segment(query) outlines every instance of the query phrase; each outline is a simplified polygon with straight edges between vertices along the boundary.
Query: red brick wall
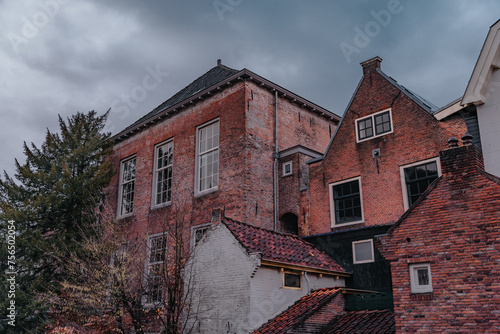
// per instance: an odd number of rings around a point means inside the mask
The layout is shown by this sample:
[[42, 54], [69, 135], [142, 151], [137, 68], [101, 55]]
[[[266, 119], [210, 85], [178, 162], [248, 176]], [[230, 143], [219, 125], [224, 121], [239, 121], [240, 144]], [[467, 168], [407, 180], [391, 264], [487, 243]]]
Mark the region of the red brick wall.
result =
[[[240, 82], [211, 97], [186, 108], [161, 122], [136, 134], [116, 144], [112, 158], [117, 173], [108, 190], [109, 194], [107, 209], [111, 216], [116, 216], [117, 206], [119, 169], [121, 160], [136, 153], [137, 159], [133, 215], [125, 220], [136, 226], [130, 229], [142, 234], [156, 233], [162, 229], [160, 225], [174, 216], [177, 208], [182, 207], [182, 211], [193, 225], [209, 222], [211, 209], [224, 207], [226, 216], [234, 219], [270, 229], [273, 229], [273, 163], [272, 154], [274, 150], [274, 93], [260, 87], [251, 82]], [[280, 150], [300, 144], [308, 145], [315, 150], [324, 150], [329, 141], [330, 125], [334, 126], [333, 122], [318, 116], [280, 96], [278, 103]], [[219, 186], [218, 191], [194, 198], [196, 127], [216, 118], [220, 118], [219, 161]], [[174, 151], [172, 197], [172, 205], [158, 209], [151, 209], [154, 149], [154, 145], [170, 138], [174, 138]]]
[[[489, 178], [477, 170], [478, 155], [472, 146], [445, 150], [441, 155], [444, 176], [426, 198], [378, 246], [391, 263], [397, 332], [417, 332], [435, 333], [452, 332], [485, 333], [500, 332], [498, 312], [500, 308], [500, 282], [499, 278], [500, 240], [500, 189], [499, 179]], [[411, 294], [409, 268], [410, 263], [430, 263], [433, 292], [428, 294]]]
[[[466, 131], [465, 121], [454, 118], [452, 126], [438, 121], [431, 115], [387, 80], [372, 67], [365, 68], [362, 81], [342, 121], [338, 131], [324, 160], [310, 166], [310, 191], [309, 223], [311, 227], [311, 234], [329, 232], [331, 228], [329, 193], [329, 184], [355, 177], [361, 176], [364, 217], [364, 224], [354, 225], [357, 227], [395, 222], [404, 211], [400, 174], [400, 166], [438, 156], [438, 152], [447, 146], [447, 140], [452, 136], [461, 137]], [[394, 132], [383, 136], [362, 142], [356, 144], [355, 119], [392, 107], [392, 119]], [[379, 147], [381, 151], [381, 157], [373, 160], [371, 151]]]

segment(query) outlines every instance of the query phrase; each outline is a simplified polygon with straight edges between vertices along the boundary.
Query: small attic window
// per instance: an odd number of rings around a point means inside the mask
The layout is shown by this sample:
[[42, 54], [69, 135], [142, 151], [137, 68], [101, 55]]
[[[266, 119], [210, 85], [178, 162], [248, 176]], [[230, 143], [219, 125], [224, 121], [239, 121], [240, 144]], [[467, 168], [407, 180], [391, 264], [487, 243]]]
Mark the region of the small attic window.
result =
[[284, 288], [297, 289], [301, 289], [301, 275], [299, 272], [293, 271], [283, 271], [283, 286]]
[[288, 162], [284, 162], [282, 166], [282, 175], [283, 177], [288, 176], [293, 174], [293, 161], [286, 161]]
[[385, 110], [384, 110], [359, 119], [355, 120], [356, 130], [356, 136], [357, 142], [360, 142], [388, 134], [393, 132], [392, 119], [392, 113], [390, 108]]

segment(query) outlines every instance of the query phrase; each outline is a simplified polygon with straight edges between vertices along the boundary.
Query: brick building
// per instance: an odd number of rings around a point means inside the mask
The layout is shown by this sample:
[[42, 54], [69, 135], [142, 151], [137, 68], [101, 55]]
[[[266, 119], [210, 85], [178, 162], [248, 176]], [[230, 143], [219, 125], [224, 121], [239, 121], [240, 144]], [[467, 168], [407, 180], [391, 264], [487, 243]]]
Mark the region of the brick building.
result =
[[320, 158], [309, 162], [309, 187], [305, 207], [310, 235], [306, 239], [328, 254], [353, 276], [345, 282], [348, 287], [376, 291], [380, 293], [364, 297], [354, 296], [346, 298], [346, 308], [350, 310], [373, 309], [388, 309], [393, 308], [390, 269], [390, 265], [374, 246], [374, 236], [385, 233], [418, 198], [432, 181], [441, 175], [439, 159], [439, 151], [445, 148], [447, 139], [453, 136], [461, 136], [468, 130], [464, 114], [457, 113], [443, 116], [440, 121], [434, 115], [438, 108], [399, 84], [380, 69], [382, 58], [376, 57], [361, 63], [363, 76], [324, 155]]
[[[246, 69], [238, 71], [222, 65], [219, 61], [217, 66], [213, 68], [152, 111], [113, 137], [115, 144], [112, 160], [118, 173], [110, 184], [108, 209], [130, 225], [132, 230], [141, 231], [150, 234], [159, 232], [161, 224], [181, 208], [193, 224], [210, 221], [210, 213], [213, 208], [223, 208], [229, 217], [271, 229], [282, 229], [279, 219], [285, 212], [299, 218], [298, 201], [299, 185], [279, 193], [281, 179], [295, 178], [307, 183], [307, 174], [303, 181], [300, 172], [305, 159], [299, 157], [305, 154], [316, 156], [326, 148], [340, 118], [327, 110], [269, 81]], [[292, 164], [285, 160], [286, 174], [279, 159], [281, 151], [285, 151], [284, 159], [293, 158]], [[297, 231], [297, 218], [287, 230]], [[279, 203], [291, 203], [279, 212]]]
[[[391, 263], [395, 309], [397, 332], [420, 332], [433, 333], [452, 332], [491, 333], [500, 331], [498, 310], [500, 303], [499, 261], [500, 255], [500, 179], [484, 171], [482, 155], [475, 146], [470, 144], [459, 147], [451, 147], [440, 153], [442, 176], [434, 181], [423, 195], [389, 231], [387, 236], [381, 237], [380, 250]], [[452, 142], [452, 146], [459, 142], [455, 138]], [[465, 137], [464, 144], [471, 139]]]

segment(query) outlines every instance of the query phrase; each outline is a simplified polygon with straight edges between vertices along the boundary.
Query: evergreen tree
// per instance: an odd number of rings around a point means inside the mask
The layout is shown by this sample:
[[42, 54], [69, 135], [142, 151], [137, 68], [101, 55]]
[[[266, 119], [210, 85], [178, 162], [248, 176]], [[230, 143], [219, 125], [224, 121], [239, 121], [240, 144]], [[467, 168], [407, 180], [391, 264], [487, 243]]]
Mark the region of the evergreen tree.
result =
[[[10, 286], [6, 280], [14, 276], [16, 285], [15, 298], [0, 298], [0, 332], [32, 332], [43, 328], [51, 302], [46, 297], [60, 288], [59, 284], [65, 278], [65, 260], [85, 251], [80, 247], [84, 236], [96, 230], [91, 226], [98, 221], [98, 206], [104, 198], [104, 188], [108, 185], [113, 173], [109, 156], [113, 147], [109, 133], [102, 133], [109, 111], [100, 117], [94, 110], [87, 113], [78, 113], [69, 118], [66, 122], [59, 116], [60, 133], [51, 133], [48, 129], [44, 142], [40, 147], [24, 144], [25, 163], [21, 164], [16, 160], [16, 169], [15, 180], [4, 171], [4, 179], [0, 179], [0, 220], [2, 241], [0, 251], [2, 281], [0, 291], [2, 297], [9, 293]], [[6, 261], [12, 248], [8, 241], [9, 235], [9, 225], [15, 226], [15, 244], [15, 263]], [[15, 320], [16, 327], [10, 326], [8, 306], [14, 301], [17, 314]]]

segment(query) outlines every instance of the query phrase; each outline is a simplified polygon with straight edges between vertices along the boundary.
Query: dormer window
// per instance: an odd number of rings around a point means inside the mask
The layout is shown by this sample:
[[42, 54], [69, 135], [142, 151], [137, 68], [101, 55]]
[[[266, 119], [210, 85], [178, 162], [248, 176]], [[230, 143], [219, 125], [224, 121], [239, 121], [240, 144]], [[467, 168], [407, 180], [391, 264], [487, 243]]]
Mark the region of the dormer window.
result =
[[359, 142], [367, 140], [388, 134], [393, 132], [392, 120], [391, 109], [387, 109], [382, 111], [381, 111], [359, 119], [355, 121], [356, 127], [356, 134], [357, 142]]

